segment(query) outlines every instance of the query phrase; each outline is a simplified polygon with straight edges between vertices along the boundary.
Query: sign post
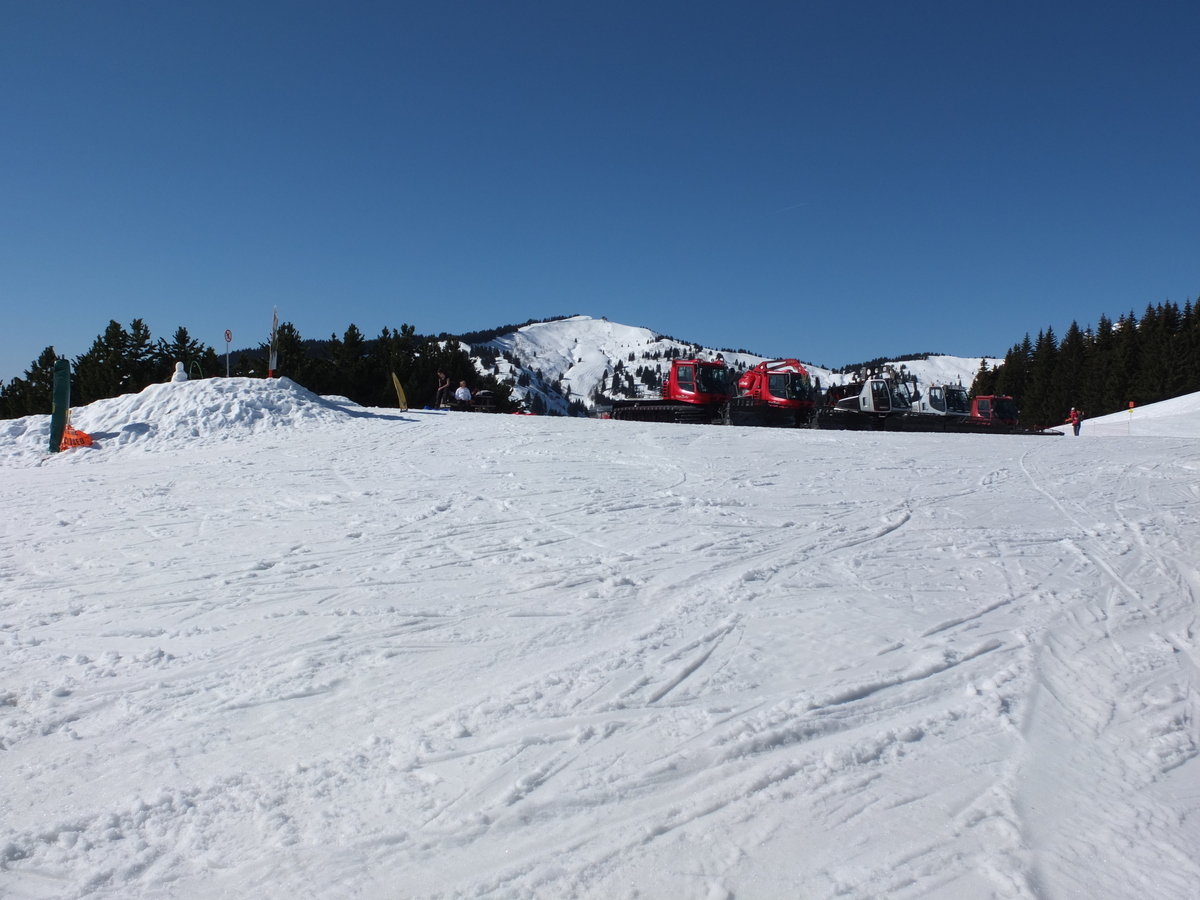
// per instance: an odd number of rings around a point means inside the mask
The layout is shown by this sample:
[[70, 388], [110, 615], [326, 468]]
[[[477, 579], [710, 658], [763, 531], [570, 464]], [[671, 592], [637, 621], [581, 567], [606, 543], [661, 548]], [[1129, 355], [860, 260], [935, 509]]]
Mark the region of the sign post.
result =
[[278, 312], [277, 307], [274, 307], [273, 320], [270, 342], [268, 373], [268, 378], [273, 378], [277, 363], [277, 343], [278, 321]]
[[49, 444], [49, 452], [54, 453], [60, 452], [63, 438], [67, 425], [70, 409], [70, 393], [71, 371], [70, 362], [64, 358], [55, 359], [53, 367], [53, 386], [51, 424]]
[[226, 365], [227, 370], [226, 374], [227, 378], [230, 377], [230, 344], [232, 340], [232, 333], [230, 329], [226, 329], [224, 335], [227, 346], [227, 367]]

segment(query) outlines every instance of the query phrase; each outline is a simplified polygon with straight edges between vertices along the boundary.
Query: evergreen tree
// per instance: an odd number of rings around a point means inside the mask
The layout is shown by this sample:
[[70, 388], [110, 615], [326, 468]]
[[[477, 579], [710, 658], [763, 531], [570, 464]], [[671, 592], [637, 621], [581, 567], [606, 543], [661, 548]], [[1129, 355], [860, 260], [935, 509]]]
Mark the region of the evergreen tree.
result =
[[[993, 369], [989, 368], [987, 359], [983, 359], [968, 392], [970, 397], [981, 396], [989, 396], [994, 394], [999, 367]], [[818, 379], [817, 388], [821, 388]]]
[[1163, 345], [1160, 363], [1162, 367], [1160, 384], [1163, 398], [1174, 397], [1186, 392], [1186, 372], [1181, 363], [1186, 354], [1181, 313], [1177, 305], [1168, 301], [1163, 304], [1160, 316], [1160, 325], [1163, 335]]
[[71, 401], [77, 405], [84, 405], [99, 399], [114, 397], [126, 392], [131, 379], [127, 357], [131, 335], [117, 322], [111, 319], [103, 334], [96, 338], [91, 348], [75, 360], [74, 367], [75, 375]]
[[1006, 354], [1004, 362], [999, 369], [994, 385], [994, 394], [1012, 396], [1020, 409], [1024, 396], [1028, 371], [1033, 353], [1033, 347], [1027, 332], [1022, 342], [1014, 347]]
[[46, 347], [38, 357], [30, 365], [22, 377], [12, 379], [8, 384], [0, 388], [0, 419], [17, 418], [30, 415], [51, 414], [53, 397], [53, 370], [57, 355], [52, 347]]
[[310, 370], [308, 356], [303, 339], [297, 328], [290, 322], [280, 323], [276, 336], [277, 365], [276, 376], [287, 377], [298, 384], [306, 386]]
[[1154, 306], [1148, 306], [1138, 327], [1139, 356], [1133, 379], [1133, 398], [1140, 404], [1155, 402], [1174, 396], [1182, 381], [1177, 362], [1177, 347], [1180, 325], [1179, 310], [1174, 304], [1168, 302]]
[[1084, 409], [1085, 380], [1087, 368], [1087, 342], [1083, 332], [1073, 320], [1065, 334], [1059, 349], [1052, 392], [1052, 403], [1048, 411], [1050, 416], [1047, 424], [1055, 424], [1065, 420], [1072, 407]]
[[1179, 364], [1183, 375], [1183, 385], [1180, 392], [1200, 391], [1200, 297], [1195, 305], [1189, 301], [1186, 305], [1181, 323], [1181, 348]]
[[1132, 310], [1127, 316], [1121, 315], [1114, 328], [1110, 360], [1105, 379], [1105, 399], [1103, 409], [1107, 412], [1116, 411], [1127, 407], [1128, 402], [1137, 399], [1133, 395], [1134, 380], [1139, 359], [1138, 344], [1137, 321]]
[[1024, 422], [1037, 426], [1044, 426], [1057, 423], [1054, 418], [1054, 399], [1053, 384], [1057, 351], [1057, 343], [1052, 327], [1039, 332], [1034, 349], [1023, 399], [1019, 408]]
[[1091, 336], [1089, 349], [1085, 357], [1086, 363], [1083, 380], [1081, 408], [1090, 416], [1100, 415], [1102, 410], [1108, 410], [1107, 384], [1112, 363], [1114, 339], [1112, 322], [1105, 315], [1101, 315], [1096, 330]]
[[154, 381], [166, 381], [171, 377], [177, 362], [182, 362], [189, 377], [211, 377], [223, 371], [223, 365], [213, 348], [191, 337], [185, 327], [180, 326], [175, 332], [171, 340], [159, 339], [154, 349], [155, 371]]
[[136, 318], [131, 322], [123, 358], [124, 368], [121, 393], [136, 393], [158, 380], [158, 360], [156, 354], [156, 348], [149, 329], [141, 318]]
[[268, 370], [267, 366], [268, 358], [259, 350], [242, 351], [235, 355], [232, 370], [232, 377], [266, 378]]

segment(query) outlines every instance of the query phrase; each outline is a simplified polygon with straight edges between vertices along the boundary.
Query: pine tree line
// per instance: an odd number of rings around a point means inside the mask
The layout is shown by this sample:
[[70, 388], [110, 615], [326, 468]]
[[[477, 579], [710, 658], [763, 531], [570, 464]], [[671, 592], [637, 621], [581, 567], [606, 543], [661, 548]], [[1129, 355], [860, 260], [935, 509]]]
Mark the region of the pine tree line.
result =
[[[284, 322], [277, 333], [277, 376], [286, 376], [318, 394], [341, 395], [363, 405], [394, 407], [399, 404], [390, 375], [394, 372], [400, 380], [410, 405], [423, 406], [434, 402], [439, 368], [456, 384], [463, 379], [472, 390], [492, 389], [501, 410], [511, 409], [511, 385], [498, 382], [494, 375], [480, 376], [473, 361], [457, 340], [418, 336], [408, 324], [395, 331], [385, 327], [376, 339], [366, 339], [353, 323], [340, 339], [335, 333], [328, 341], [306, 341], [292, 323]], [[191, 338], [185, 327], [178, 328], [171, 340], [154, 341], [143, 319], [134, 319], [128, 329], [112, 320], [89, 350], [72, 361], [72, 406], [81, 406], [100, 399], [138, 392], [151, 384], [168, 381], [179, 361], [192, 378], [224, 375], [226, 365], [213, 348]], [[0, 387], [0, 419], [50, 413], [52, 403], [53, 366], [58, 354], [48, 346], [23, 375]], [[239, 352], [232, 375], [247, 377], [266, 377], [269, 345], [266, 341], [255, 350]]]
[[[168, 380], [180, 361], [194, 376], [216, 375], [219, 361], [214, 349], [192, 338], [185, 327], [179, 327], [170, 341], [163, 339], [153, 340], [149, 329], [141, 318], [132, 321], [128, 330], [112, 320], [89, 349], [73, 361], [71, 401], [74, 406], [85, 405], [96, 400], [140, 391], [150, 384]], [[52, 404], [53, 368], [57, 355], [53, 347], [46, 347], [25, 373], [0, 387], [0, 418], [14, 418], [29, 415], [50, 413]]]
[[[454, 386], [465, 380], [471, 391], [491, 390], [501, 411], [511, 411], [511, 385], [498, 380], [494, 374], [479, 374], [473, 356], [487, 367], [495, 368], [495, 352], [483, 347], [469, 355], [457, 338], [445, 336], [433, 337], [416, 335], [414, 327], [403, 323], [397, 331], [384, 326], [379, 336], [370, 340], [352, 323], [340, 338], [335, 333], [325, 342], [306, 341], [291, 322], [281, 323], [276, 338], [277, 361], [276, 376], [285, 376], [318, 394], [344, 396], [364, 406], [395, 407], [398, 401], [390, 375], [396, 373], [410, 406], [421, 407], [435, 403], [438, 371], [444, 371]], [[235, 374], [252, 377], [265, 377], [269, 346], [264, 342], [255, 353], [242, 353]]]
[[1148, 306], [1140, 321], [1132, 311], [1115, 322], [1102, 315], [1096, 328], [1082, 329], [1073, 321], [1060, 342], [1050, 326], [1039, 332], [1035, 341], [1028, 334], [1005, 355], [1004, 362], [992, 370], [984, 361], [971, 386], [971, 395], [1011, 395], [1017, 402], [1023, 425], [1046, 427], [1063, 423], [1072, 407], [1084, 410], [1090, 418], [1126, 409], [1131, 401], [1139, 406], [1200, 390], [1200, 304], [1185, 303], [1183, 310], [1170, 301]]

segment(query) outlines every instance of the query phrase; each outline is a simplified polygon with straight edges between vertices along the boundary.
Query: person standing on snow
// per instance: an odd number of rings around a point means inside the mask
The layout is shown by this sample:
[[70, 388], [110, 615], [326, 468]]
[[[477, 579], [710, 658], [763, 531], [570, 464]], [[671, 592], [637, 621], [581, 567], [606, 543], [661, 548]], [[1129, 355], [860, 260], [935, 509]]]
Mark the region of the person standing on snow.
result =
[[1082, 421], [1084, 416], [1083, 412], [1072, 407], [1069, 415], [1068, 422], [1072, 425], [1075, 436], [1079, 436]]
[[435, 407], [438, 408], [448, 405], [450, 397], [450, 382], [443, 370], [439, 369], [437, 373], [438, 380]]

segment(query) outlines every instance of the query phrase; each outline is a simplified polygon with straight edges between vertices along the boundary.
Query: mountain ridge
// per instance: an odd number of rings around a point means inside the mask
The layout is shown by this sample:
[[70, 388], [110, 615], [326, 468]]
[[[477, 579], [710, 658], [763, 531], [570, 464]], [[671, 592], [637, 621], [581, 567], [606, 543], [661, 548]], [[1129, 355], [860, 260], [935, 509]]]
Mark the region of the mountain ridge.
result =
[[[631, 326], [582, 314], [529, 323], [485, 341], [473, 343], [453, 337], [472, 358], [480, 375], [490, 374], [512, 387], [513, 397], [535, 412], [566, 415], [586, 414], [621, 398], [654, 398], [673, 357], [722, 358], [734, 371], [744, 371], [769, 358], [741, 350], [717, 349], [673, 338], [641, 326]], [[872, 369], [895, 361], [921, 383], [961, 383], [969, 385], [984, 358], [993, 367], [1002, 361], [991, 357], [961, 357], [939, 354], [913, 354], [893, 359], [871, 360]], [[854, 375], [851, 367], [835, 370], [801, 360], [822, 387], [843, 383]], [[473, 334], [491, 334], [498, 329]]]

